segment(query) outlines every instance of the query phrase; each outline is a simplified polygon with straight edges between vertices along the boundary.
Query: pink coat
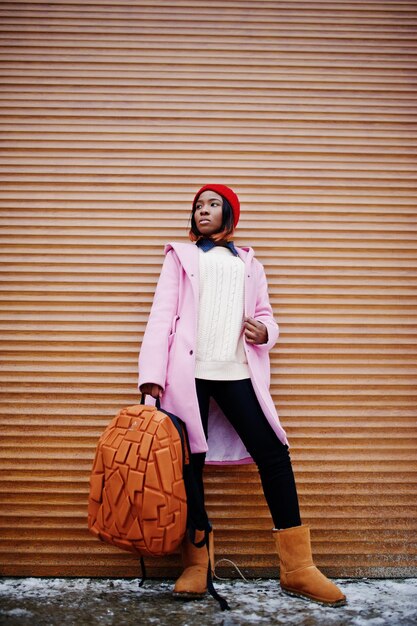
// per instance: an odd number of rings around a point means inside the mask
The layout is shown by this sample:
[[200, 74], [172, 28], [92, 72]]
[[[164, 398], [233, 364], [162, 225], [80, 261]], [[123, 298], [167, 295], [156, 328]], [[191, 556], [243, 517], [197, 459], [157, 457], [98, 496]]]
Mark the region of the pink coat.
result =
[[[210, 401], [208, 429], [208, 441], [205, 436], [201, 421], [195, 385], [195, 357], [199, 294], [199, 249], [194, 243], [172, 243], [165, 245], [165, 257], [140, 351], [138, 388], [145, 383], [156, 383], [164, 389], [160, 407], [177, 415], [186, 423], [192, 453], [207, 452], [206, 463], [213, 464], [252, 463], [252, 459], [236, 432], [214, 400]], [[256, 259], [252, 247], [237, 248], [239, 256], [245, 263], [245, 315], [253, 317], [266, 325], [268, 332], [268, 343], [256, 345], [244, 342], [253, 387], [263, 412], [280, 440], [288, 445], [285, 432], [281, 425], [269, 391], [270, 381], [269, 351], [277, 341], [279, 330], [273, 316], [269, 301], [266, 276], [262, 264]], [[145, 402], [155, 402], [148, 395]]]

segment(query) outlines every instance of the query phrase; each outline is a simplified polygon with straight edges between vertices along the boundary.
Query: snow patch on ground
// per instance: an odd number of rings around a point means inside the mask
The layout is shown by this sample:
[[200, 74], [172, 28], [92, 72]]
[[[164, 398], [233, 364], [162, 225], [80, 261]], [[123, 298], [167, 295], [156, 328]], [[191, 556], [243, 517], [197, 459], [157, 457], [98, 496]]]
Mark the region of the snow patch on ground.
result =
[[232, 610], [222, 612], [217, 602], [209, 596], [199, 601], [186, 602], [174, 600], [171, 596], [174, 581], [148, 580], [139, 588], [137, 579], [102, 579], [6, 578], [0, 581], [0, 623], [10, 626], [87, 626], [94, 625], [135, 626], [139, 624], [156, 624], [174, 626], [238, 626], [284, 624], [290, 626], [417, 626], [417, 579], [348, 579], [336, 581], [348, 598], [348, 605], [337, 608], [327, 607], [305, 600], [288, 596], [281, 592], [277, 580], [248, 581], [234, 580], [215, 582], [215, 587], [219, 594], [226, 598]]

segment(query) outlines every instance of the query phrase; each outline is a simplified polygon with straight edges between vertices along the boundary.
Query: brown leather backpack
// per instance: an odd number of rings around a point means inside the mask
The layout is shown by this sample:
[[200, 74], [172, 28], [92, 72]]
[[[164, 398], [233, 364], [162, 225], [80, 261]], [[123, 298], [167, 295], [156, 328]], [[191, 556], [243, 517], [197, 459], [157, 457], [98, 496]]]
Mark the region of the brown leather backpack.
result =
[[156, 406], [146, 405], [142, 403], [124, 408], [114, 418], [99, 439], [90, 480], [90, 492], [88, 506], [88, 528], [97, 538], [125, 550], [144, 556], [162, 556], [174, 552], [180, 544], [186, 531], [187, 521], [187, 498], [183, 475], [184, 465], [189, 463], [189, 447], [185, 426], [178, 418], [161, 410], [158, 401]]

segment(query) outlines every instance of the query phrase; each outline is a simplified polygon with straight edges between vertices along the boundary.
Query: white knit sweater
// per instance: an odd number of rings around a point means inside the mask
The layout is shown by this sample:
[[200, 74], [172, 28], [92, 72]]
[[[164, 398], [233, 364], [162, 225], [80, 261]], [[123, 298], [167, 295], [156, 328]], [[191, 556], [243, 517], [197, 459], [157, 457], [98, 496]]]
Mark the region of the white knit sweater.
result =
[[199, 310], [197, 340], [195, 377], [204, 379], [217, 380], [238, 380], [250, 377], [243, 340], [244, 304], [244, 264], [240, 257], [234, 256], [230, 249], [220, 246], [216, 246], [206, 252], [199, 248], [199, 294]]

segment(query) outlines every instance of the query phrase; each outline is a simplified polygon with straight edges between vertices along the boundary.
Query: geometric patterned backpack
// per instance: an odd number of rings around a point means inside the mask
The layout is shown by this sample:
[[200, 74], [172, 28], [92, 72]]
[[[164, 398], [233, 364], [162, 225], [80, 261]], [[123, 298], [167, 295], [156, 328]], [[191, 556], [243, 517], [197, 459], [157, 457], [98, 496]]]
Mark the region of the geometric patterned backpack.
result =
[[[164, 556], [176, 551], [188, 531], [191, 540], [197, 547], [208, 548], [211, 528], [200, 492], [190, 465], [190, 448], [185, 424], [176, 416], [161, 409], [159, 398], [154, 406], [144, 404], [145, 395], [142, 393], [141, 404], [124, 407], [110, 423], [99, 440], [90, 478], [90, 491], [88, 505], [88, 527], [91, 533], [102, 541], [139, 555], [142, 571], [142, 584], [147, 576], [143, 556]], [[228, 602], [214, 590], [209, 559], [207, 575], [208, 591], [219, 603], [222, 610], [229, 609]], [[196, 544], [195, 529], [205, 530], [204, 540]], [[193, 507], [188, 507], [187, 502], [193, 502]]]
[[189, 463], [189, 445], [184, 423], [175, 416], [162, 410], [158, 400], [155, 406], [144, 404], [144, 394], [140, 404], [123, 408], [110, 423], [99, 440], [90, 479], [90, 492], [88, 506], [88, 526], [91, 533], [101, 540], [141, 556], [161, 556], [173, 553], [179, 546], [187, 529], [187, 498], [183, 475], [184, 465]]

